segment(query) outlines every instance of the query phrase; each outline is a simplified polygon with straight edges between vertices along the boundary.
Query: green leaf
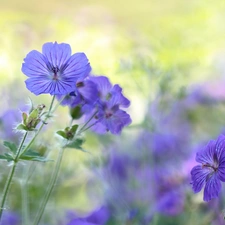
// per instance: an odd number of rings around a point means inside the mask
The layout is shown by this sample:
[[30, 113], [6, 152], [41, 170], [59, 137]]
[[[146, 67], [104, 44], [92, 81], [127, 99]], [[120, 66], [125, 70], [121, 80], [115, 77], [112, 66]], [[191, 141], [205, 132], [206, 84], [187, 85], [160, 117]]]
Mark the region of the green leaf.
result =
[[78, 138], [74, 140], [65, 145], [64, 147], [71, 148], [80, 149], [78, 150], [86, 151], [82, 148], [82, 144], [85, 142], [83, 141], [85, 140], [81, 139]]
[[37, 152], [33, 151], [29, 149], [29, 150], [20, 156], [19, 158], [23, 160], [32, 161], [38, 161], [42, 162], [53, 161], [48, 159], [47, 158], [42, 156]]
[[14, 158], [9, 154], [5, 153], [4, 155], [0, 155], [0, 161], [2, 159], [3, 160], [7, 160], [8, 162], [13, 161], [14, 161]]
[[58, 135], [66, 139], [67, 139], [66, 134], [64, 131], [60, 130], [56, 132]]
[[14, 154], [16, 154], [17, 148], [17, 146], [12, 142], [5, 141], [4, 140], [3, 145], [7, 148]]
[[22, 155], [20, 158], [20, 159], [28, 161], [37, 161], [42, 162], [53, 161], [51, 160], [50, 160], [44, 157], [40, 156], [30, 156]]
[[18, 130], [23, 130], [28, 131], [29, 130], [24, 124], [20, 124], [15, 128]]
[[72, 134], [75, 134], [79, 126], [79, 125], [76, 124], [72, 126], [70, 130], [74, 133]]

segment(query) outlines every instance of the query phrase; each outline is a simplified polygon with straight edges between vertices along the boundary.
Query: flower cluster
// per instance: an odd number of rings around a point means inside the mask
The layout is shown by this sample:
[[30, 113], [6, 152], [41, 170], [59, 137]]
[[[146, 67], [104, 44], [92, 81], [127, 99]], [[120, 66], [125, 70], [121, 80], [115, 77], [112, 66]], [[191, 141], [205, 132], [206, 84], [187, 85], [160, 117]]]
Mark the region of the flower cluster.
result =
[[36, 95], [47, 93], [56, 96], [62, 105], [68, 105], [72, 110], [74, 109], [78, 110], [81, 114], [72, 117], [75, 119], [85, 114], [86, 121], [91, 122], [90, 128], [99, 133], [104, 133], [109, 131], [113, 134], [119, 134], [124, 126], [131, 124], [131, 117], [123, 110], [120, 108], [126, 108], [130, 105], [130, 101], [122, 95], [122, 88], [118, 85], [112, 85], [107, 77], [103, 76], [91, 76], [90, 73], [91, 69], [89, 61], [84, 53], [76, 53], [71, 56], [71, 47], [67, 44], [60, 44], [56, 43], [47, 43], [43, 45], [42, 54], [35, 50], [31, 51], [26, 57], [22, 66], [22, 72], [29, 77], [26, 81], [27, 88]]

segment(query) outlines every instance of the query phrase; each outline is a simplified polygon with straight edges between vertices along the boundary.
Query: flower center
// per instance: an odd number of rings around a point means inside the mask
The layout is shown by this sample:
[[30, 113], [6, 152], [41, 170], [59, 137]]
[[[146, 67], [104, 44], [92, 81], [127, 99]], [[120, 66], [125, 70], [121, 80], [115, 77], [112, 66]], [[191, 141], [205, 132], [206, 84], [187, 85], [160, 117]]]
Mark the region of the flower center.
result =
[[108, 119], [109, 118], [113, 115], [112, 111], [108, 110], [105, 112], [105, 117]]
[[52, 79], [54, 80], [58, 80], [59, 78], [59, 68], [57, 67], [53, 67], [52, 69], [53, 75]]
[[218, 165], [211, 165], [207, 163], [206, 164], [202, 164], [203, 169], [205, 167], [212, 168], [214, 171], [215, 173], [218, 169]]

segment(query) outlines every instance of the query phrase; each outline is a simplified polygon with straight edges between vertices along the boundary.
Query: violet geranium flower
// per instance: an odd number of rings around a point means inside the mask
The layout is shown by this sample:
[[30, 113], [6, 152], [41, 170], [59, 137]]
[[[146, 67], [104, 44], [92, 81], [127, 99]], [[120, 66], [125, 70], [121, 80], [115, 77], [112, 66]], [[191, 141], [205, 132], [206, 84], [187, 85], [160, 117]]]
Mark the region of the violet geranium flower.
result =
[[193, 189], [195, 193], [199, 192], [203, 187], [205, 184], [204, 191], [204, 195], [203, 200], [205, 201], [209, 201], [213, 198], [214, 198], [218, 197], [219, 193], [221, 190], [221, 181], [225, 183], [225, 137], [224, 135], [220, 135], [216, 141], [211, 141], [201, 150], [196, 154], [196, 161], [202, 164], [194, 167], [191, 171], [191, 177], [192, 181]]
[[37, 95], [45, 93], [48, 93], [52, 95], [64, 95], [68, 94], [73, 91], [74, 91], [76, 82], [79, 79], [83, 79], [90, 73], [91, 69], [88, 59], [84, 53], [76, 53], [71, 56], [71, 48], [69, 44], [62, 43], [60, 44], [56, 43], [45, 43], [42, 48], [42, 53], [34, 50], [27, 54], [22, 65], [22, 71], [25, 75], [29, 77], [25, 82], [27, 89]]
[[113, 134], [120, 134], [123, 128], [131, 123], [131, 119], [129, 114], [120, 108], [126, 108], [130, 105], [130, 101], [122, 94], [122, 88], [118, 85], [112, 85], [107, 77], [101, 76], [96, 77], [90, 77], [90, 80], [94, 82], [97, 86], [98, 94], [99, 98], [96, 104], [96, 108], [90, 113], [89, 117], [90, 119], [90, 115], [93, 115], [93, 111], [96, 111], [96, 115], [93, 119], [94, 122], [92, 128], [95, 132], [100, 133], [105, 133], [109, 131]]

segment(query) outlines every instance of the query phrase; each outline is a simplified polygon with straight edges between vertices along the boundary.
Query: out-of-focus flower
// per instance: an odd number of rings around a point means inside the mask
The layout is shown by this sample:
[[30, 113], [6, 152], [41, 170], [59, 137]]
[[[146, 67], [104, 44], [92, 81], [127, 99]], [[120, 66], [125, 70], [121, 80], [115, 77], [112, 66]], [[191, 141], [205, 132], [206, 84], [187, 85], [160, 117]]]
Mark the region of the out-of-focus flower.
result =
[[19, 215], [17, 213], [9, 211], [5, 211], [7, 212], [4, 212], [2, 217], [1, 224], [8, 225], [20, 225], [21, 223]]
[[224, 182], [225, 180], [225, 137], [224, 135], [220, 135], [216, 141], [211, 141], [201, 150], [196, 154], [196, 161], [202, 164], [194, 167], [191, 171], [192, 185], [195, 193], [200, 192], [204, 185], [204, 198], [203, 196], [204, 201], [209, 201], [213, 198], [219, 197], [218, 196], [221, 189], [221, 181]]
[[1, 138], [8, 140], [17, 142], [19, 141], [20, 133], [16, 132], [14, 128], [16, 127], [17, 123], [21, 121], [22, 119], [22, 118], [21, 114], [19, 110], [11, 109], [9, 109], [0, 116], [0, 122], [1, 134]]
[[98, 94], [99, 98], [96, 104], [96, 108], [89, 114], [89, 118], [96, 112], [96, 114], [93, 119], [93, 124], [92, 128], [95, 132], [100, 133], [105, 133], [109, 131], [113, 134], [120, 134], [123, 128], [131, 123], [131, 119], [129, 115], [125, 111], [120, 109], [121, 106], [125, 108], [130, 105], [130, 101], [122, 95], [122, 88], [118, 85], [114, 85], [113, 87], [108, 78], [103, 76], [99, 76], [97, 77], [90, 77], [90, 80], [94, 82], [97, 86]]
[[48, 93], [52, 95], [65, 95], [70, 93], [74, 91], [76, 83], [78, 79], [83, 79], [90, 73], [91, 69], [88, 59], [84, 53], [76, 53], [71, 56], [71, 48], [69, 44], [62, 43], [60, 44], [56, 43], [45, 43], [42, 48], [42, 55], [39, 51], [34, 50], [27, 54], [22, 65], [22, 71], [25, 75], [29, 77], [25, 82], [28, 89], [32, 92], [37, 95], [45, 93]]
[[76, 218], [70, 221], [68, 225], [105, 225], [108, 220], [110, 216], [110, 212], [108, 208], [104, 206], [102, 206], [102, 207], [94, 211], [89, 215], [87, 217], [81, 218]]

